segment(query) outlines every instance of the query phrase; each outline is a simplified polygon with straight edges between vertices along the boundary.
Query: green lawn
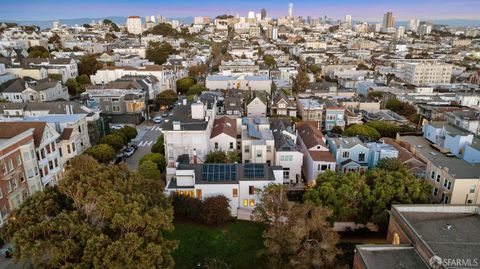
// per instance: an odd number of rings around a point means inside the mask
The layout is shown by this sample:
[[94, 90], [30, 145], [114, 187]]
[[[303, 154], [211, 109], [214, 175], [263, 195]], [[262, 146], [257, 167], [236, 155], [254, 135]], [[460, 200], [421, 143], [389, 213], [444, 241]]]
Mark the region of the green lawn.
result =
[[182, 269], [194, 269], [198, 262], [203, 261], [207, 258], [214, 258], [222, 261], [228, 264], [233, 268], [265, 268], [265, 260], [258, 256], [258, 251], [263, 248], [262, 237], [262, 233], [264, 229], [262, 224], [238, 220], [220, 227], [212, 227], [188, 222], [178, 221], [174, 221], [175, 231], [167, 237], [179, 240], [179, 247], [173, 254], [176, 264], [175, 268]]

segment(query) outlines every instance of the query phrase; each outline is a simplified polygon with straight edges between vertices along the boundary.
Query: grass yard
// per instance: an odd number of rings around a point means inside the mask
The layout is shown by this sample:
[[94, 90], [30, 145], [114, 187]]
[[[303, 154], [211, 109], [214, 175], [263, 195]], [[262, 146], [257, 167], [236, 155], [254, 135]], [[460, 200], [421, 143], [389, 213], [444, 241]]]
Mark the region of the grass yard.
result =
[[207, 258], [214, 258], [222, 261], [228, 264], [233, 268], [265, 268], [265, 259], [258, 256], [258, 251], [263, 248], [262, 235], [264, 229], [262, 224], [251, 222], [237, 220], [223, 226], [217, 227], [206, 226], [190, 222], [180, 221], [176, 220], [174, 223], [175, 229], [168, 237], [172, 239], [179, 240], [179, 247], [173, 254], [176, 264], [175, 268], [182, 269], [189, 269], [196, 268], [197, 263], [203, 261]]

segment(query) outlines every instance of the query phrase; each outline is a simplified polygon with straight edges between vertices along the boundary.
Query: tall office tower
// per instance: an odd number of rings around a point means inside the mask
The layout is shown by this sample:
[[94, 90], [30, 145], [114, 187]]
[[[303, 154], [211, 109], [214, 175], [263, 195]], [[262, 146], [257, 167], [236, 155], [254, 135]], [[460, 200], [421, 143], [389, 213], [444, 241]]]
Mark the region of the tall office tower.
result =
[[136, 34], [141, 34], [143, 30], [142, 28], [142, 24], [141, 19], [139, 16], [129, 16], [127, 19], [127, 30], [129, 33]]
[[394, 27], [394, 20], [393, 13], [391, 12], [386, 12], [388, 13], [384, 14], [383, 22], [383, 26], [385, 29]]
[[151, 21], [150, 18], [150, 16], [146, 16], [146, 21], [145, 19], [146, 23], [147, 23]]
[[155, 16], [153, 15], [151, 15], [150, 21], [154, 23], [156, 22]]
[[352, 26], [352, 16], [350, 15], [346, 15], [344, 21], [345, 24], [350, 27]]
[[261, 11], [261, 18], [263, 21], [266, 17], [267, 15], [267, 12], [265, 8], [262, 8]]
[[404, 37], [405, 29], [403, 26], [399, 26], [397, 29], [396, 34], [396, 38], [398, 39], [402, 39]]
[[289, 3], [288, 10], [288, 15], [289, 17], [293, 17], [293, 3]]
[[157, 15], [157, 22], [160, 23], [165, 23], [167, 21], [166, 17], [159, 15]]
[[248, 14], [248, 19], [255, 19], [255, 12], [253, 11], [249, 11]]

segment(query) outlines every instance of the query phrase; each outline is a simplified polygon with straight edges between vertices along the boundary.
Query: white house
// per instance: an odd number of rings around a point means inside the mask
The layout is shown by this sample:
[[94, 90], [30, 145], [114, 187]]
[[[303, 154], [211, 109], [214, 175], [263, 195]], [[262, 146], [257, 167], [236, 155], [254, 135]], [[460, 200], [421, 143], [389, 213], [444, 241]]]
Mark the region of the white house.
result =
[[210, 138], [211, 150], [221, 150], [226, 152], [231, 151], [237, 151], [237, 119], [230, 118], [226, 116], [224, 116], [214, 120], [213, 127]]
[[243, 219], [250, 220], [250, 215], [258, 201], [257, 189], [262, 189], [270, 184], [283, 184], [283, 171], [281, 167], [275, 166], [269, 166], [265, 164], [254, 164], [248, 163], [246, 164], [179, 164], [176, 168], [175, 177], [168, 181], [166, 187], [166, 192], [170, 194], [176, 194], [185, 195], [201, 199], [219, 195], [223, 195], [229, 199], [231, 215]]
[[211, 75], [206, 78], [206, 87], [210, 90], [225, 89], [229, 89], [233, 88], [239, 90], [265, 91], [270, 94], [272, 81], [269, 77], [265, 76], [258, 76], [236, 75]]
[[261, 163], [274, 164], [274, 138], [267, 118], [245, 118], [242, 118], [241, 148], [242, 150], [242, 163]]
[[307, 184], [311, 185], [314, 184], [318, 175], [328, 170], [336, 171], [337, 164], [334, 157], [333, 157], [325, 143], [326, 140], [318, 128], [312, 122], [307, 122], [297, 127], [298, 133], [298, 138], [297, 142], [303, 154], [303, 163], [302, 170]]

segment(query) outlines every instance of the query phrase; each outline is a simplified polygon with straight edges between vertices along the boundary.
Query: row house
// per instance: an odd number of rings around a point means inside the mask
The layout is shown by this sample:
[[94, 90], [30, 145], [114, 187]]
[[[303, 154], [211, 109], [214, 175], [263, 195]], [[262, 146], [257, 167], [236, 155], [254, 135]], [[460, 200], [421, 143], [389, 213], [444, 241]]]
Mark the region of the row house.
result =
[[273, 98], [272, 99], [271, 110], [271, 115], [278, 115], [292, 117], [297, 117], [297, 106], [295, 100], [294, 102], [294, 97], [287, 96], [280, 90], [281, 91], [276, 91]]
[[1, 171], [0, 176], [0, 227], [7, 220], [11, 211], [18, 208], [28, 196], [44, 189], [39, 173], [36, 157], [34, 141], [34, 128], [14, 128], [17, 126], [8, 126], [8, 129], [4, 123], [0, 130], [0, 149], [2, 153], [0, 160]]
[[48, 74], [58, 74], [62, 75], [62, 82], [65, 83], [68, 79], [77, 77], [79, 75], [77, 62], [72, 58], [25, 58], [20, 61], [16, 61], [12, 64], [15, 66], [21, 66], [42, 67], [46, 69]]
[[227, 152], [232, 151], [237, 151], [237, 149], [240, 149], [238, 142], [239, 135], [237, 133], [237, 119], [231, 118], [227, 116], [222, 116], [224, 117], [219, 117], [214, 120], [213, 126], [210, 138], [211, 150], [219, 150]]
[[273, 135], [267, 118], [250, 118], [242, 117], [241, 134], [242, 163], [266, 163], [270, 165], [274, 163], [275, 144]]
[[0, 122], [0, 130], [5, 133], [5, 136], [11, 136], [28, 130], [33, 129], [33, 133], [36, 159], [39, 173], [43, 187], [57, 185], [60, 180], [62, 179], [64, 170], [61, 160], [60, 150], [57, 142], [61, 135], [53, 128], [45, 122], [31, 122], [23, 121], [21, 122]]
[[62, 86], [60, 81], [46, 78], [48, 79], [36, 80], [29, 80], [19, 79], [8, 81], [3, 84], [4, 88], [0, 93], [0, 96], [4, 99], [14, 103], [25, 102], [41, 102], [61, 100], [69, 100], [69, 96], [68, 92], [67, 87]]
[[246, 106], [246, 113], [247, 117], [264, 117], [267, 115], [267, 111], [268, 97], [266, 93], [267, 92], [257, 91], [245, 91], [244, 94], [244, 99]]
[[335, 159], [330, 152], [326, 144], [326, 140], [322, 133], [320, 132], [318, 124], [313, 122], [307, 122], [297, 126], [298, 134], [298, 138], [297, 142], [303, 154], [303, 163], [302, 170], [305, 180], [308, 185], [314, 185], [318, 175], [328, 170], [337, 171], [337, 164]]
[[294, 185], [294, 186], [302, 182], [302, 178], [303, 154], [297, 142], [297, 134], [294, 133], [290, 125], [290, 121], [276, 120], [271, 119], [270, 128], [273, 134], [275, 142], [275, 165], [283, 168], [283, 184]]
[[327, 136], [327, 144], [331, 153], [335, 158], [336, 162], [338, 166], [338, 172], [344, 173], [353, 172], [363, 174], [368, 170], [369, 166], [369, 161], [370, 149], [364, 145], [364, 143], [357, 137], [345, 137]]
[[206, 79], [206, 88], [210, 90], [227, 89], [245, 90], [260, 91], [264, 91], [270, 94], [271, 90], [272, 80], [267, 76], [258, 76], [236, 75], [209, 75]]

